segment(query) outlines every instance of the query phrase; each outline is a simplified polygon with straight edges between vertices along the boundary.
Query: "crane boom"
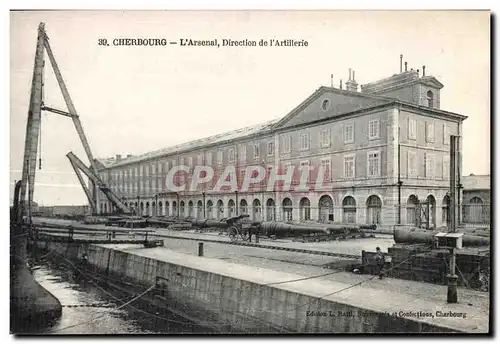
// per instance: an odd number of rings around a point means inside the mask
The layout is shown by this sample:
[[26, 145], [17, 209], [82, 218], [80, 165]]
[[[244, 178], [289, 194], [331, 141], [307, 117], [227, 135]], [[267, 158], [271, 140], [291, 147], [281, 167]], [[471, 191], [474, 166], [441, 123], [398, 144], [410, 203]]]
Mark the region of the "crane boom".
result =
[[71, 163], [73, 167], [81, 170], [94, 184], [94, 185], [98, 185], [99, 188], [106, 196], [121, 212], [126, 213], [131, 213], [130, 209], [124, 204], [116, 194], [114, 194], [110, 188], [105, 185], [99, 177], [97, 173], [95, 173], [89, 168], [73, 153], [69, 152], [67, 156]]
[[80, 139], [82, 143], [90, 163], [92, 170], [97, 173], [97, 169], [95, 163], [93, 155], [83, 129], [82, 125], [80, 121], [75, 107], [70, 96], [63, 78], [52, 51], [47, 37], [44, 41], [46, 51], [50, 61], [61, 91], [69, 112], [73, 116], [71, 116]]
[[92, 209], [96, 209], [96, 205], [91, 193], [86, 184], [78, 168], [72, 160], [70, 158], [70, 161], [71, 165], [74, 170], [81, 185], [86, 195], [90, 205]]

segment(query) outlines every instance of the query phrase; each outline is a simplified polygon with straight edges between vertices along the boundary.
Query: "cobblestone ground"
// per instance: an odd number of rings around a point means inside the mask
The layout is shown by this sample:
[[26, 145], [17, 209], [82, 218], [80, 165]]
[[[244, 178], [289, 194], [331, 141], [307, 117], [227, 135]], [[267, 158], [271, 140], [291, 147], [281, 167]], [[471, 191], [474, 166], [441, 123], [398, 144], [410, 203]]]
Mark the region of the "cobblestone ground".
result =
[[[301, 249], [323, 251], [347, 254], [357, 255], [361, 256], [361, 251], [364, 250], [374, 252], [377, 246], [387, 252], [388, 247], [391, 247], [394, 243], [393, 236], [379, 234], [374, 238], [351, 239], [340, 241], [317, 242], [309, 243], [295, 242], [290, 239], [279, 239], [273, 240], [260, 238], [260, 244]], [[218, 232], [195, 233], [194, 231], [174, 231], [163, 229], [156, 229], [157, 233], [167, 235], [190, 238], [195, 238], [215, 240], [225, 242], [229, 241], [228, 235], [219, 235]], [[252, 239], [254, 243], [256, 242]]]
[[[339, 258], [259, 248], [204, 242], [204, 257], [220, 259], [228, 262], [296, 274], [306, 277], [310, 277], [330, 273], [332, 274], [316, 278], [320, 279], [333, 280], [341, 283], [354, 284], [365, 281], [358, 287], [372, 289], [383, 289], [411, 295], [428, 300], [434, 300], [438, 303], [442, 303], [447, 298], [447, 290], [446, 286], [407, 280], [388, 278], [380, 280], [370, 275], [361, 275], [348, 272], [324, 268], [322, 265], [341, 262]], [[458, 293], [459, 303], [470, 304], [483, 310], [488, 314], [489, 302], [489, 293], [459, 288]], [[198, 241], [168, 238], [164, 240], [165, 248], [181, 253], [193, 255], [198, 255]], [[154, 248], [159, 251], [164, 248]]]

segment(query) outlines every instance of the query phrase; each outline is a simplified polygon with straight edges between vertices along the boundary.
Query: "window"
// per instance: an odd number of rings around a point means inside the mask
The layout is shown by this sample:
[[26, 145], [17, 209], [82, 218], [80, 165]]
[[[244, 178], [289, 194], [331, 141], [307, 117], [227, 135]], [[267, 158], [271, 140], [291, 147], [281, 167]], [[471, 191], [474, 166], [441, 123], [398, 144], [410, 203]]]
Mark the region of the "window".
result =
[[207, 165], [211, 165], [212, 163], [212, 153], [210, 152], [208, 152], [206, 156], [206, 163]]
[[230, 148], [228, 152], [228, 162], [232, 162], [231, 163], [235, 161], [235, 152], [234, 148]]
[[310, 138], [309, 133], [305, 133], [300, 135], [300, 146], [301, 150], [308, 150], [309, 148]]
[[323, 172], [324, 180], [330, 181], [331, 179], [331, 160], [329, 159], [321, 159], [321, 165], [323, 169]]
[[434, 123], [432, 122], [426, 122], [426, 142], [430, 143], [434, 142], [434, 133], [435, 135]]
[[433, 92], [429, 90], [427, 93], [427, 101], [428, 107], [432, 108], [434, 103], [434, 97]]
[[348, 155], [344, 156], [344, 178], [354, 178], [355, 176], [355, 155], [353, 154]]
[[292, 142], [292, 138], [291, 136], [287, 136], [283, 138], [283, 153], [289, 153], [291, 152]]
[[240, 181], [242, 184], [245, 178], [245, 173], [246, 173], [245, 169], [241, 169], [243, 170], [240, 170]]
[[246, 145], [241, 145], [240, 148], [240, 159], [242, 162], [246, 161], [247, 157], [246, 159], [246, 147], [247, 149]]
[[165, 171], [166, 173], [169, 169], [169, 164], [167, 160], [164, 164]]
[[151, 167], [152, 176], [155, 176], [156, 174], [156, 164], [152, 164]]
[[223, 152], [222, 150], [218, 150], [217, 153], [217, 164], [222, 164], [223, 162]]
[[435, 160], [435, 156], [432, 154], [426, 153], [425, 156], [425, 172], [426, 178], [434, 178], [435, 176], [435, 166], [434, 162]]
[[193, 165], [193, 157], [189, 157], [188, 160], [188, 166], [192, 167]]
[[198, 165], [202, 165], [203, 163], [203, 155], [201, 154], [200, 153], [197, 157], [197, 163]]
[[330, 136], [331, 132], [330, 129], [326, 129], [320, 132], [320, 143], [321, 147], [329, 147], [330, 145], [331, 139], [330, 141], [331, 134]]
[[368, 152], [368, 177], [375, 177], [380, 176], [380, 153], [379, 151], [375, 151], [373, 152]]
[[348, 124], [344, 126], [344, 142], [347, 143], [353, 143], [354, 141], [354, 124]]
[[177, 161], [176, 160], [172, 160], [172, 167], [176, 166], [177, 165]]
[[148, 166], [144, 165], [143, 168], [143, 174], [144, 176], [148, 176], [148, 171], [149, 173], [148, 168]]
[[369, 122], [369, 139], [378, 139], [379, 137], [379, 129], [380, 125], [379, 124], [379, 120], [373, 120]]
[[303, 166], [309, 166], [309, 160], [303, 160], [305, 161], [301, 161], [300, 164], [301, 168]]
[[268, 142], [267, 147], [267, 156], [273, 156], [274, 154], [274, 142]]
[[417, 176], [417, 159], [416, 152], [410, 151], [408, 151], [408, 165], [407, 167], [408, 177], [412, 177], [413, 178]]
[[443, 124], [443, 144], [448, 145], [450, 144], [450, 135], [448, 126], [445, 124]]
[[417, 120], [408, 118], [408, 139], [415, 140], [416, 140], [416, 121]]
[[442, 178], [445, 179], [449, 179], [450, 175], [450, 156], [448, 155], [444, 155], [443, 158], [443, 174]]
[[158, 172], [161, 176], [162, 170], [162, 163], [160, 162], [158, 162]]
[[324, 100], [323, 101], [321, 107], [323, 111], [327, 111], [330, 107], [330, 100], [326, 99]]
[[254, 159], [258, 159], [260, 155], [260, 149], [259, 144], [254, 144]]

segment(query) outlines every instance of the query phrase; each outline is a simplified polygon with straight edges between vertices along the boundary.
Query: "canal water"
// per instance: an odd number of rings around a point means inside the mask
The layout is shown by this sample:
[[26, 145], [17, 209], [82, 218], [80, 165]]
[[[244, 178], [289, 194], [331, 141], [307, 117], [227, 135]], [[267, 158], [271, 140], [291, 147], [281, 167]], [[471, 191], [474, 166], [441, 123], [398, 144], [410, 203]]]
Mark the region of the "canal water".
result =
[[199, 326], [166, 310], [153, 307], [139, 299], [126, 306], [119, 307], [136, 296], [108, 290], [95, 282], [76, 278], [73, 269], [69, 266], [62, 263], [43, 261], [34, 263], [30, 266], [35, 278], [41, 286], [58, 298], [63, 306], [61, 318], [51, 326], [37, 329], [35, 333], [44, 334], [86, 334], [90, 335], [101, 334], [191, 334], [213, 333], [213, 330]]

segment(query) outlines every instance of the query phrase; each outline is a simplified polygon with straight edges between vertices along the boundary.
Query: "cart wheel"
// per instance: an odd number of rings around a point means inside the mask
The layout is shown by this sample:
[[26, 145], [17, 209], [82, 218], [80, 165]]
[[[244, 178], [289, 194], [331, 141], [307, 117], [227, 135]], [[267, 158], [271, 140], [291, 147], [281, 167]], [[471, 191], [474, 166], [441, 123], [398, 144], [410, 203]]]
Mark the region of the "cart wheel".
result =
[[228, 234], [231, 241], [233, 242], [237, 241], [237, 239], [238, 231], [236, 227], [231, 227], [229, 228], [228, 229]]
[[242, 231], [241, 236], [242, 240], [247, 241], [249, 240], [249, 232], [247, 231], [243, 232]]

